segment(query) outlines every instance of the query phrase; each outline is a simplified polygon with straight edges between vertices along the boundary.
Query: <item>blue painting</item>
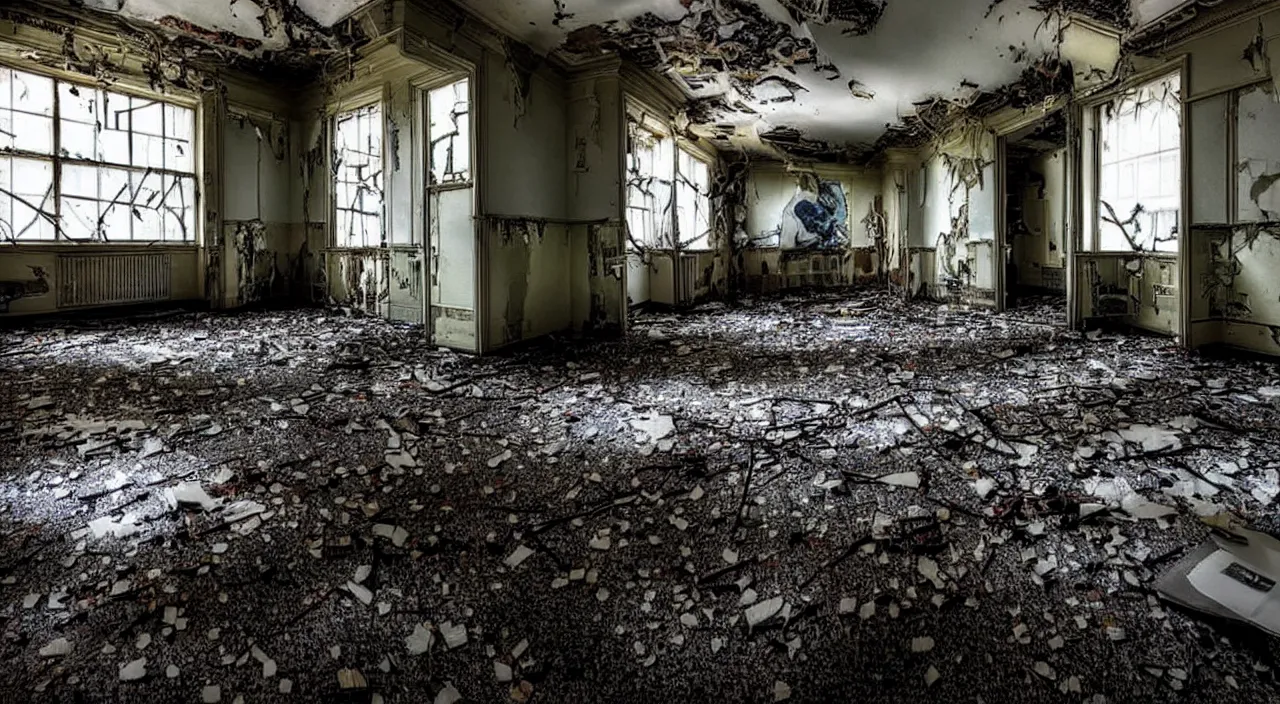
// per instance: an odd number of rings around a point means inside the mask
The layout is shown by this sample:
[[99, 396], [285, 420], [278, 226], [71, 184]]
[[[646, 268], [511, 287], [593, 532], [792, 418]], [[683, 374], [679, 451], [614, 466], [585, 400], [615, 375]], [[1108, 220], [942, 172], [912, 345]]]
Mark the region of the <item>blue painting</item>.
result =
[[839, 181], [820, 181], [818, 194], [799, 194], [789, 208], [799, 226], [794, 236], [794, 247], [802, 249], [833, 249], [847, 246], [849, 242], [848, 221], [848, 211], [844, 189]]
[[800, 191], [788, 202], [780, 216], [780, 222], [771, 230], [763, 231], [749, 242], [749, 246], [809, 250], [828, 250], [845, 248], [850, 244], [849, 215], [845, 191], [840, 181], [820, 180], [817, 193], [810, 191]]

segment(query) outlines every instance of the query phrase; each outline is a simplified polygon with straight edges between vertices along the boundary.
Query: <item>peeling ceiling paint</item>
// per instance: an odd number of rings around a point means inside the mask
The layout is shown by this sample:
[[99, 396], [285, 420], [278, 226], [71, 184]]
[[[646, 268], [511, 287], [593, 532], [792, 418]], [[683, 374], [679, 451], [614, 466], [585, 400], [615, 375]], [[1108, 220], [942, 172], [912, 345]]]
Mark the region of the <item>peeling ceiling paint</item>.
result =
[[792, 153], [855, 152], [872, 146], [890, 127], [911, 119], [920, 103], [938, 98], [962, 102], [976, 100], [1028, 75], [1056, 53], [1060, 24], [1070, 11], [1125, 25], [1133, 18], [1161, 16], [1183, 0], [803, 0], [462, 0], [461, 4], [542, 53], [557, 51], [573, 60], [612, 50], [641, 65], [667, 75], [691, 97], [704, 103], [691, 112], [692, 131], [720, 140], [721, 145], [750, 148], [768, 143], [793, 145]]
[[118, 14], [133, 19], [156, 23], [197, 34], [224, 32], [250, 40], [263, 50], [284, 50], [292, 44], [291, 37], [278, 18], [286, 5], [295, 5], [299, 11], [322, 27], [329, 27], [371, 0], [221, 0], [83, 0], [83, 5], [89, 9]]

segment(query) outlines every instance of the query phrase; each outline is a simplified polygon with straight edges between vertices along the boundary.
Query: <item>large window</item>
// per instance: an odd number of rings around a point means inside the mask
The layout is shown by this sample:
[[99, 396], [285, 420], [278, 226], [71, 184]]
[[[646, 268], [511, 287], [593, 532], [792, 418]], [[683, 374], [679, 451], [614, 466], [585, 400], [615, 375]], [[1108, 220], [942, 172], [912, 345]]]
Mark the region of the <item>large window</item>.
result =
[[632, 123], [629, 139], [631, 143], [627, 158], [627, 222], [632, 243], [648, 247], [671, 248], [669, 235], [671, 227], [669, 221], [672, 198], [672, 179], [675, 169], [674, 140]]
[[710, 170], [707, 164], [682, 148], [678, 157], [677, 190], [676, 198], [677, 208], [677, 224], [681, 247], [687, 249], [705, 249], [709, 247], [711, 230], [710, 217]]
[[430, 177], [432, 186], [466, 183], [470, 181], [471, 166], [470, 161], [469, 81], [463, 80], [447, 86], [431, 90], [428, 99], [430, 155]]
[[376, 104], [340, 113], [335, 118], [333, 167], [335, 207], [335, 240], [338, 247], [380, 247], [384, 241], [383, 216], [383, 130], [381, 105]]
[[1175, 74], [1129, 91], [1110, 103], [1098, 108], [1099, 141], [1098, 160], [1100, 179], [1098, 190], [1099, 249], [1103, 251], [1176, 251], [1181, 201], [1181, 114], [1180, 77]]
[[179, 105], [61, 81], [0, 67], [0, 240], [7, 242], [68, 241], [125, 242], [190, 242], [195, 240], [194, 110]]

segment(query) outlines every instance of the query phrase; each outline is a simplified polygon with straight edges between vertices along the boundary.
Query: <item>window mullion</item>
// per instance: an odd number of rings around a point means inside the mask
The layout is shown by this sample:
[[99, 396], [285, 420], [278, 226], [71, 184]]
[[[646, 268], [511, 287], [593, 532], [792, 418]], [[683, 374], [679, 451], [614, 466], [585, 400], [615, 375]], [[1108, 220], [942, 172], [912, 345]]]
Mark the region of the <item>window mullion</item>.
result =
[[53, 80], [53, 131], [52, 176], [53, 210], [55, 219], [54, 226], [54, 240], [57, 241], [63, 238], [62, 226], [63, 222], [62, 214], [61, 179], [62, 166], [61, 159], [61, 124], [60, 91], [61, 81]]

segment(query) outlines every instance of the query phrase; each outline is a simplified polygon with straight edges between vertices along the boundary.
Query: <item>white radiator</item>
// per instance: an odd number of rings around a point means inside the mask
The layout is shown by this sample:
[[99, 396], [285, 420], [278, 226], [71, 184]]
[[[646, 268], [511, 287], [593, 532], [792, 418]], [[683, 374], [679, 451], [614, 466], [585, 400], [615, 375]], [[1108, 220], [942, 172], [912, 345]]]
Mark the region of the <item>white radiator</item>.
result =
[[704, 292], [698, 290], [699, 283], [698, 260], [698, 255], [681, 255], [679, 262], [680, 291], [682, 299], [680, 303], [685, 305], [693, 303], [698, 295]]
[[69, 308], [167, 301], [172, 298], [172, 256], [167, 253], [122, 253], [118, 254], [67, 254], [58, 256], [56, 283], [58, 291], [58, 308]]

